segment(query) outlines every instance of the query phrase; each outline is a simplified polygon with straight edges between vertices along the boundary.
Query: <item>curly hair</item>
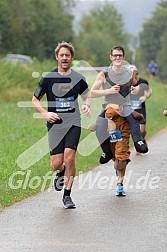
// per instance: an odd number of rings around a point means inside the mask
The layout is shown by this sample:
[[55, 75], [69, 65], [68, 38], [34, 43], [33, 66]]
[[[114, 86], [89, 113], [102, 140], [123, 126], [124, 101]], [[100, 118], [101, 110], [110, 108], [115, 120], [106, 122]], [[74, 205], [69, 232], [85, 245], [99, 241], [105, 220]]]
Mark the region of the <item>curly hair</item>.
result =
[[55, 55], [57, 56], [61, 48], [64, 47], [68, 49], [69, 49], [70, 53], [71, 51], [71, 56], [74, 57], [75, 55], [75, 50], [73, 45], [70, 41], [69, 43], [64, 41], [60, 42], [62, 43], [58, 43], [57, 47], [55, 49]]

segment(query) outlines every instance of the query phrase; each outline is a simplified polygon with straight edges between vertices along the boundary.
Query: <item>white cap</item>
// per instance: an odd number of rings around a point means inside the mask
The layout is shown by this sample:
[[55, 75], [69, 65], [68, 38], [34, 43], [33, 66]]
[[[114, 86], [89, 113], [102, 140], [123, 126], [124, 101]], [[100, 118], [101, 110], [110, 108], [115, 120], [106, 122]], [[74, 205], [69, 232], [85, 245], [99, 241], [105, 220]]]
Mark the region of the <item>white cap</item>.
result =
[[137, 67], [134, 65], [127, 65], [126, 68], [131, 70], [136, 71], [138, 72]]

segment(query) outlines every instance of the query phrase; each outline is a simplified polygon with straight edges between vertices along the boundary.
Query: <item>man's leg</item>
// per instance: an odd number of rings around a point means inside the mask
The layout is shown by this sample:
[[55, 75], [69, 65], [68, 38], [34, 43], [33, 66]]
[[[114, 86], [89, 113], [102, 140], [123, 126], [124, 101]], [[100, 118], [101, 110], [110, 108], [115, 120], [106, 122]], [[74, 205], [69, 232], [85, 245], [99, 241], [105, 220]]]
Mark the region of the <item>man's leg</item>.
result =
[[135, 147], [137, 152], [143, 153], [147, 153], [148, 151], [148, 147], [146, 146], [142, 140], [142, 138], [140, 130], [140, 125], [138, 120], [134, 118], [132, 112], [130, 115], [126, 116], [126, 120], [128, 121], [131, 131], [132, 141], [133, 139], [134, 145]]
[[64, 154], [62, 153], [53, 155], [50, 156], [51, 162], [51, 166], [53, 171], [59, 171], [63, 170], [63, 164]]
[[64, 185], [63, 203], [65, 208], [75, 208], [75, 204], [73, 203], [71, 198], [70, 196], [73, 182], [75, 175], [75, 159], [76, 151], [72, 149], [68, 148], [65, 148], [64, 153], [65, 154], [61, 154], [53, 155], [51, 157], [52, 169], [58, 172], [54, 181], [54, 185], [56, 190], [58, 191], [62, 190], [62, 189]]
[[76, 152], [80, 137], [81, 132], [81, 128], [76, 126], [72, 126], [74, 127], [71, 127], [67, 134], [65, 135], [64, 142], [65, 147], [64, 150], [64, 162], [66, 169], [65, 167], [64, 180], [64, 186], [63, 203], [65, 208], [75, 208], [75, 205], [72, 200], [70, 196], [74, 178], [75, 176], [75, 164]]
[[57, 172], [56, 176], [54, 180], [54, 186], [56, 191], [60, 191], [63, 189], [64, 183], [64, 176], [65, 166], [63, 165], [64, 161], [64, 138], [68, 131], [68, 129], [57, 129], [55, 124], [52, 127], [48, 128], [48, 139], [50, 152], [51, 158], [51, 164], [52, 170]]
[[53, 155], [51, 157], [51, 165], [53, 170], [58, 172], [57, 173], [54, 182], [54, 186], [56, 190], [57, 191], [61, 191], [63, 188], [64, 185], [63, 203], [65, 208], [75, 208], [75, 204], [73, 203], [71, 198], [70, 196], [73, 182], [75, 175], [75, 159], [76, 151], [72, 149], [66, 147], [63, 154], [59, 154]]
[[124, 190], [123, 183], [126, 170], [127, 163], [126, 159], [125, 161], [118, 160], [116, 159], [114, 163], [114, 168], [116, 169], [116, 173], [118, 177], [116, 192], [116, 196], [126, 196], [126, 194]]
[[127, 165], [130, 161], [130, 151], [129, 147], [130, 131], [130, 127], [127, 121], [125, 119], [124, 122], [120, 128], [122, 136], [122, 141], [116, 142], [115, 145], [115, 155], [114, 168], [115, 168], [118, 181], [117, 180], [116, 196], [126, 196], [126, 194], [124, 190], [123, 183]]
[[101, 148], [103, 152], [102, 156], [101, 156], [99, 161], [101, 164], [105, 164], [106, 163], [113, 157], [110, 147], [110, 142], [109, 135], [107, 130], [108, 126], [108, 120], [104, 118], [104, 114], [102, 114], [97, 118], [96, 123], [96, 136], [100, 144]]
[[65, 177], [64, 188], [67, 190], [71, 190], [73, 182], [75, 175], [75, 163], [76, 151], [72, 149], [68, 148], [66, 148], [64, 152], [64, 161], [66, 169], [65, 170], [65, 175], [64, 173]]
[[54, 180], [54, 187], [56, 191], [61, 191], [63, 189], [64, 183], [64, 179], [65, 167], [63, 163], [64, 161], [64, 154], [62, 153], [59, 154], [51, 155], [51, 164], [52, 170], [57, 172], [56, 176]]
[[143, 142], [144, 140], [145, 142], [146, 132], [146, 125], [144, 124], [140, 124], [140, 129]]
[[127, 164], [127, 161], [123, 161], [115, 160], [114, 165], [114, 167], [117, 171], [118, 179], [118, 183], [123, 183], [124, 178]]

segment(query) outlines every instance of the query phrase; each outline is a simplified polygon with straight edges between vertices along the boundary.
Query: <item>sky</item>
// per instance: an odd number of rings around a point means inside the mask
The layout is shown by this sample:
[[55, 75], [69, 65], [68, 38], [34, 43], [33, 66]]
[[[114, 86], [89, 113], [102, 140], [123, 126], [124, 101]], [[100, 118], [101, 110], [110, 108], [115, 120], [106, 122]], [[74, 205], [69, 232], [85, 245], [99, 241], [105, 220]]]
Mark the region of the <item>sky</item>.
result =
[[[124, 22], [124, 26], [127, 32], [128, 32], [134, 35], [137, 35], [142, 28], [142, 25], [145, 20], [151, 17], [156, 7], [157, 3], [161, 1], [162, 0], [108, 0], [106, 1], [110, 2], [115, 5], [115, 6], [120, 14], [122, 14]], [[74, 29], [78, 30], [79, 28], [79, 22], [82, 16], [85, 14], [89, 13], [90, 9], [93, 8], [94, 4], [96, 3], [101, 4], [107, 0], [77, 0], [76, 2], [77, 4], [73, 11], [75, 18], [74, 25]]]

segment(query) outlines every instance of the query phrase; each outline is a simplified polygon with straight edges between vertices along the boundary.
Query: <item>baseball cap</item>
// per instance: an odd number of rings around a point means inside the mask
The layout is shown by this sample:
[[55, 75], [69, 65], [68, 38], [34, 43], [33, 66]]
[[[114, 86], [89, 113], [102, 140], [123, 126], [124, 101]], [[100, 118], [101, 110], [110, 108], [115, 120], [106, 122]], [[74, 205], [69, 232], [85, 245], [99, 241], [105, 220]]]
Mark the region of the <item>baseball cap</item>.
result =
[[136, 66], [134, 65], [127, 65], [127, 67], [126, 65], [127, 69], [134, 70], [132, 71], [137, 71], [138, 73], [138, 70]]

